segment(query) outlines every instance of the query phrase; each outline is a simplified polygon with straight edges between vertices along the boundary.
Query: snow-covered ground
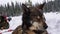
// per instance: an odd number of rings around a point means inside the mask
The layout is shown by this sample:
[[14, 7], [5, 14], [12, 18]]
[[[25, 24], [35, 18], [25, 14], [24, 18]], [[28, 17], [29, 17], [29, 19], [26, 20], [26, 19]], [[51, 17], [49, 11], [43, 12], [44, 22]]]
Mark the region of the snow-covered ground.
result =
[[[50, 34], [60, 34], [60, 13], [54, 12], [56, 13], [49, 12], [51, 13], [44, 13], [46, 20], [46, 22], [48, 26], [47, 30], [49, 33]], [[16, 17], [12, 17], [12, 20], [8, 23], [10, 24], [10, 28], [5, 30], [0, 30], [0, 34], [10, 34], [14, 31], [10, 31], [13, 30], [18, 26], [22, 24], [22, 19], [21, 21], [22, 16], [14, 16]]]
[[56, 13], [54, 13], [50, 12], [52, 13], [47, 13], [45, 14], [46, 22], [48, 26], [48, 29], [47, 29], [49, 33], [50, 34], [60, 34], [60, 13], [54, 12]]

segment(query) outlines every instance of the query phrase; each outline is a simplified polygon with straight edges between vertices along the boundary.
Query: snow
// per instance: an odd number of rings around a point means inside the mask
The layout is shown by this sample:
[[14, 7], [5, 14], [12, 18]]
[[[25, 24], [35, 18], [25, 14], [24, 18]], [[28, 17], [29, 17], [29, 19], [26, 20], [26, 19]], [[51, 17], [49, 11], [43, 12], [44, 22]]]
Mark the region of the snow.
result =
[[48, 26], [47, 32], [48, 30], [49, 34], [60, 34], [60, 13], [55, 13], [57, 12], [54, 13], [50, 12], [52, 13], [48, 13], [44, 14], [46, 19], [46, 22]]
[[[46, 22], [48, 26], [47, 30], [49, 34], [60, 34], [60, 13], [54, 12], [56, 13], [49, 12], [51, 13], [44, 13], [46, 20]], [[16, 27], [22, 24], [22, 18], [21, 20], [22, 16], [16, 16], [15, 17], [11, 17], [12, 19], [9, 23], [10, 25], [9, 29], [1, 30], [0, 29], [0, 33], [5, 34], [10, 34], [14, 31], [10, 31], [8, 30], [12, 30], [16, 29]]]
[[18, 16], [16, 17], [17, 16], [11, 18], [13, 19], [9, 22], [10, 24], [10, 29], [14, 29], [18, 26], [22, 24], [22, 16]]

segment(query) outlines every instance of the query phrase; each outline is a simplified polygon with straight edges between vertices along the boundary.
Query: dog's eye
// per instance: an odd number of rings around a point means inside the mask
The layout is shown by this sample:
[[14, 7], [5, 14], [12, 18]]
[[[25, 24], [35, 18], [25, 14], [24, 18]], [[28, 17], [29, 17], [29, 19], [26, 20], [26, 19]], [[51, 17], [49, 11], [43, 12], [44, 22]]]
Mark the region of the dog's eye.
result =
[[40, 17], [41, 16], [37, 16], [38, 20]]
[[29, 22], [32, 24], [32, 21]]

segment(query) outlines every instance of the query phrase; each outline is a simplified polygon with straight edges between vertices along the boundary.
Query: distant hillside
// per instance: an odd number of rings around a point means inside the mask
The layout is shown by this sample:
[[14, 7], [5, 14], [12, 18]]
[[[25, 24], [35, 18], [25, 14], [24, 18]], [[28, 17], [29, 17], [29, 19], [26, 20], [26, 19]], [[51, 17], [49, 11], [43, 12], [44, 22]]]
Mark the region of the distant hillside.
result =
[[16, 2], [15, 6], [13, 2], [12, 1], [10, 6], [8, 2], [6, 6], [6, 3], [5, 6], [1, 5], [0, 6], [0, 16], [1, 14], [4, 15], [11, 16], [15, 16], [20, 15], [22, 11], [21, 8], [21, 4], [20, 4]]
[[52, 12], [60, 11], [60, 0], [54, 0], [56, 1], [51, 1], [47, 3], [46, 4], [44, 8], [44, 12], [49, 12], [54, 11]]
[[[15, 16], [20, 15], [22, 11], [21, 7], [21, 3], [18, 3], [16, 2], [15, 6], [13, 2], [11, 2], [11, 7], [8, 2], [7, 5], [4, 6], [0, 5], [0, 15], [3, 14], [4, 15], [11, 16]], [[46, 4], [43, 9], [44, 12], [60, 12], [60, 0], [54, 0], [56, 1], [51, 1], [47, 3]], [[31, 1], [30, 4], [32, 5]], [[36, 5], [38, 5], [37, 3]], [[27, 3], [26, 4], [27, 6]]]

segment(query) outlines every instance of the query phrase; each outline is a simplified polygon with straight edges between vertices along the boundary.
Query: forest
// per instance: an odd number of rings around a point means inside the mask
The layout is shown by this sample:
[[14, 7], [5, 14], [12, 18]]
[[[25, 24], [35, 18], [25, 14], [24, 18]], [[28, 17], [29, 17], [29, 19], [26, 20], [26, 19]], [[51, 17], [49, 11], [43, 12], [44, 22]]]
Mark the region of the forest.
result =
[[[21, 8], [21, 3], [19, 3], [17, 2], [15, 3], [15, 6], [13, 2], [11, 2], [11, 5], [8, 2], [7, 5], [5, 4], [4, 6], [3, 5], [0, 5], [0, 15], [7, 15], [7, 16], [17, 16], [20, 15], [22, 11], [22, 8]], [[43, 12], [60, 12], [60, 0], [50, 1], [50, 2], [46, 3], [46, 5], [44, 6], [44, 8], [43, 8]], [[27, 2], [25, 4], [27, 4]], [[36, 3], [35, 5], [37, 5]], [[30, 1], [31, 2], [31, 1]], [[32, 3], [31, 3], [32, 4]]]

